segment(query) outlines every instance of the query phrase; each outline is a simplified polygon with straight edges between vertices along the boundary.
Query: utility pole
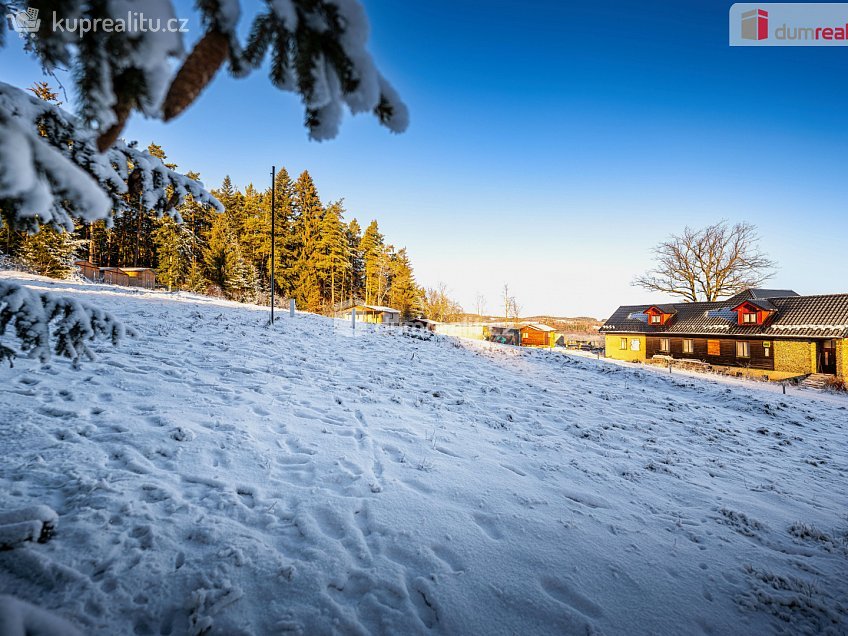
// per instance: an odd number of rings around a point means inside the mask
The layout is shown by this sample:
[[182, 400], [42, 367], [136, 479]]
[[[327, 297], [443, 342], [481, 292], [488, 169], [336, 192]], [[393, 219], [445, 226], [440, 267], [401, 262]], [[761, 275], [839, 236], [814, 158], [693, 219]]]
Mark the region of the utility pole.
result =
[[271, 183], [272, 187], [271, 192], [271, 257], [270, 280], [270, 304], [271, 306], [270, 321], [273, 326], [274, 322], [274, 308], [275, 300], [274, 296], [275, 292], [274, 288], [275, 286], [275, 166], [272, 166], [271, 175]]

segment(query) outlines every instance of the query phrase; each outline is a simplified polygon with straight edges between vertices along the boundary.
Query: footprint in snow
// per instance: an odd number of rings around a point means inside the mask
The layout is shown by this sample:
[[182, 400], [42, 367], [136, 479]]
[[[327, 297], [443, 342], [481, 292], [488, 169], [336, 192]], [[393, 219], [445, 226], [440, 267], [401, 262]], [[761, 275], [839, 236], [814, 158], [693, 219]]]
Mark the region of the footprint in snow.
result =
[[472, 516], [475, 522], [486, 535], [493, 540], [497, 541], [502, 539], [503, 535], [497, 522], [493, 516], [482, 513], [474, 513]]
[[571, 608], [583, 615], [590, 618], [599, 618], [603, 616], [603, 609], [596, 603], [576, 590], [573, 586], [563, 580], [552, 577], [543, 577], [541, 580], [542, 589], [554, 600]]

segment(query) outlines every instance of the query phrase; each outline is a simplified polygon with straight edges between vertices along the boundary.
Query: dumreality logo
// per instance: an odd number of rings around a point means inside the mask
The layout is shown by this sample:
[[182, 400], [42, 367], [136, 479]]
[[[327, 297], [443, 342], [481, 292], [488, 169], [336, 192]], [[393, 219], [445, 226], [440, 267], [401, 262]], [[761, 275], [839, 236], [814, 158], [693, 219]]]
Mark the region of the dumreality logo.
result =
[[20, 10], [7, 14], [7, 19], [12, 29], [16, 32], [23, 35], [38, 32], [42, 21], [38, 18], [39, 9], [35, 8], [30, 8], [26, 10]]
[[754, 9], [741, 14], [742, 38], [748, 40], [762, 40], [768, 38], [768, 12], [762, 9]]
[[783, 46], [848, 46], [848, 3], [791, 2], [757, 3], [735, 3], [731, 6], [729, 14], [729, 42], [731, 46], [751, 46], [760, 47]]

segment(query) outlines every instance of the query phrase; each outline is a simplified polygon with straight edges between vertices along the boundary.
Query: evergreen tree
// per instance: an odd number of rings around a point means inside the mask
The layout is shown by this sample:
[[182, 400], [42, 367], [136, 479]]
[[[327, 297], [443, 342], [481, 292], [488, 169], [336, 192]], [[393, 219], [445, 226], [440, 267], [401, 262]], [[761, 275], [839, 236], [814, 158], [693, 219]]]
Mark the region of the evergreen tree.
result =
[[[244, 210], [243, 230], [240, 238], [243, 248], [245, 258], [253, 264], [260, 278], [260, 285], [263, 290], [270, 290], [271, 252], [271, 189], [259, 194], [251, 184], [245, 190], [243, 202]], [[292, 266], [291, 234], [293, 185], [286, 169], [281, 167], [275, 178], [275, 227], [274, 266], [276, 292], [287, 294], [290, 288], [289, 274]]]
[[[279, 292], [285, 295], [290, 295], [293, 285], [287, 273], [292, 273], [294, 261], [294, 247], [297, 242], [293, 237], [294, 229], [293, 225], [294, 215], [294, 183], [285, 167], [281, 167], [275, 177], [275, 208], [276, 212], [275, 225], [276, 236], [275, 247], [275, 282]], [[267, 203], [270, 214], [270, 197], [267, 197]], [[268, 258], [268, 267], [270, 267], [270, 252]]]
[[213, 222], [208, 243], [205, 252], [205, 264], [209, 281], [217, 287], [226, 297], [242, 301], [254, 299], [257, 285], [257, 279], [254, 267], [244, 259], [241, 247], [226, 215], [222, 214], [216, 216]]
[[156, 228], [153, 232], [153, 238], [156, 249], [157, 265], [157, 276], [160, 283], [167, 286], [169, 291], [182, 285], [191, 266], [191, 258], [193, 239], [190, 228], [183, 224], [177, 224], [173, 218], [167, 216], [157, 220]]
[[[189, 195], [178, 209], [182, 222], [181, 227], [188, 243], [188, 258], [192, 265], [202, 259], [206, 241], [210, 231], [214, 214], [214, 210], [208, 205], [198, 201], [195, 197]], [[189, 171], [186, 176], [195, 179], [199, 179], [199, 174]]]
[[317, 266], [323, 209], [314, 183], [308, 172], [304, 171], [295, 183], [293, 190], [293, 220], [292, 227], [294, 243], [291, 281], [292, 285], [291, 293], [300, 307], [308, 311], [318, 311], [321, 307], [321, 296], [320, 283]]
[[421, 288], [416, 284], [410, 261], [405, 248], [401, 248], [397, 253], [392, 255], [390, 268], [391, 272], [391, 283], [388, 296], [390, 306], [400, 310], [403, 320], [419, 316], [423, 309], [423, 294]]
[[362, 298], [364, 293], [364, 262], [361, 250], [362, 232], [358, 221], [354, 218], [347, 225], [346, 230], [346, 234], [348, 249], [350, 256], [350, 267], [345, 296], [353, 303], [358, 298]]
[[225, 291], [227, 284], [227, 255], [232, 246], [234, 237], [230, 229], [226, 214], [218, 214], [214, 218], [206, 248], [204, 252], [204, 261], [207, 278], [212, 285], [216, 286], [221, 293]]
[[42, 227], [37, 233], [25, 235], [18, 248], [17, 257], [21, 264], [38, 274], [58, 278], [67, 278], [74, 270], [73, 264], [82, 242], [75, 238], [72, 233], [65, 231], [58, 231], [49, 227]]
[[321, 224], [318, 257], [316, 264], [324, 293], [324, 299], [330, 303], [331, 311], [335, 311], [336, 303], [344, 294], [343, 286], [345, 274], [350, 270], [350, 250], [343, 220], [344, 211], [341, 200], [330, 204], [325, 210]]
[[383, 285], [383, 278], [387, 272], [385, 270], [385, 261], [384, 238], [380, 231], [376, 220], [372, 220], [364, 233], [360, 242], [359, 248], [363, 261], [363, 276], [364, 298], [366, 304], [379, 304]]
[[212, 193], [222, 205], [227, 214], [232, 229], [237, 233], [241, 233], [244, 223], [245, 209], [245, 198], [243, 194], [234, 187], [228, 174], [223, 180], [221, 188], [217, 190], [213, 190]]
[[208, 282], [204, 274], [203, 267], [200, 262], [195, 260], [191, 262], [185, 284], [185, 290], [195, 293], [205, 293], [207, 290]]

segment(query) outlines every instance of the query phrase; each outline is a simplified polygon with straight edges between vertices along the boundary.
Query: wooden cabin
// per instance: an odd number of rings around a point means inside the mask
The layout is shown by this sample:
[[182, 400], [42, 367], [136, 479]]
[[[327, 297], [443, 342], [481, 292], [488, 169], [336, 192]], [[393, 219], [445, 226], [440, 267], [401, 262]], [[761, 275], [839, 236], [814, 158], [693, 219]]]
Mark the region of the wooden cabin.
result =
[[678, 303], [671, 305], [620, 306], [599, 330], [605, 335], [606, 357], [631, 361], [648, 361], [654, 359], [671, 362], [679, 360], [742, 371], [752, 370], [771, 379], [780, 379], [816, 373], [848, 378], [848, 294], [801, 296], [790, 290], [748, 289], [724, 301]]
[[121, 267], [120, 270], [126, 274], [128, 278], [128, 285], [134, 287], [141, 287], [147, 289], [154, 289], [156, 279], [154, 270], [150, 268], [138, 267]]
[[359, 304], [347, 309], [342, 312], [342, 317], [346, 319], [350, 320], [354, 309], [356, 312], [356, 318], [357, 322], [398, 326], [401, 324], [401, 311], [390, 307], [373, 305]]
[[519, 331], [520, 335], [519, 343], [521, 346], [544, 347], [554, 347], [556, 335], [555, 329], [547, 325], [536, 323], [529, 323], [521, 326]]
[[86, 260], [79, 260], [74, 262], [74, 265], [78, 267], [82, 276], [88, 280], [94, 282], [98, 282], [100, 279], [100, 268]]
[[115, 267], [101, 267], [99, 269], [100, 281], [104, 283], [109, 284], [125, 286], [129, 286], [129, 276], [119, 268]]

